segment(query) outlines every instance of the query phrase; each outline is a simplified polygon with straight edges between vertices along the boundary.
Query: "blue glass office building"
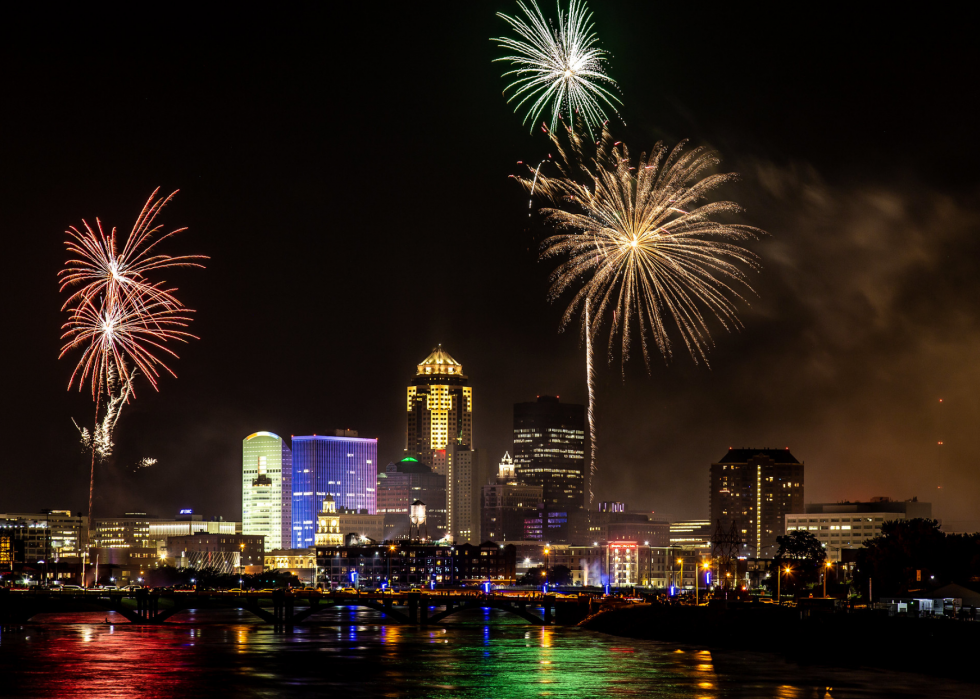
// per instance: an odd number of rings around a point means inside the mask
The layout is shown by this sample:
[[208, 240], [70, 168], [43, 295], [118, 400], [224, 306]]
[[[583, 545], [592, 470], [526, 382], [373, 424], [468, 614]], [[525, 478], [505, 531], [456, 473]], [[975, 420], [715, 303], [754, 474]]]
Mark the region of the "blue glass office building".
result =
[[292, 508], [292, 548], [305, 548], [314, 546], [317, 516], [327, 495], [332, 495], [337, 507], [355, 511], [366, 510], [368, 514], [376, 514], [377, 458], [377, 439], [343, 436], [357, 433], [342, 432], [337, 436], [292, 436], [293, 493]]

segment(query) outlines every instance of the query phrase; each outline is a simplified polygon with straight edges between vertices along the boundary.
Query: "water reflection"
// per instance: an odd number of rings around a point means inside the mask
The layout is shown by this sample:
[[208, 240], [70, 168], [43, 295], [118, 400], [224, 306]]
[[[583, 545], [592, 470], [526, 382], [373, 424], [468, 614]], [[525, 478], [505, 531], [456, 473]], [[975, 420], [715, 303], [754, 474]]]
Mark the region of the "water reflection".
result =
[[523, 697], [527, 696], [624, 697], [772, 697], [780, 699], [919, 696], [946, 697], [973, 695], [976, 686], [892, 673], [800, 667], [763, 654], [705, 650], [604, 636], [575, 628], [531, 626], [501, 611], [465, 613], [453, 625], [426, 629], [384, 625], [376, 611], [344, 609], [317, 614], [317, 623], [295, 627], [292, 633], [280, 633], [237, 612], [188, 612], [179, 622], [159, 627], [137, 627], [122, 623], [102, 623], [104, 615], [65, 615], [46, 624], [3, 629], [0, 633], [0, 694], [13, 697], [119, 698], [319, 696], [338, 694], [347, 697]]

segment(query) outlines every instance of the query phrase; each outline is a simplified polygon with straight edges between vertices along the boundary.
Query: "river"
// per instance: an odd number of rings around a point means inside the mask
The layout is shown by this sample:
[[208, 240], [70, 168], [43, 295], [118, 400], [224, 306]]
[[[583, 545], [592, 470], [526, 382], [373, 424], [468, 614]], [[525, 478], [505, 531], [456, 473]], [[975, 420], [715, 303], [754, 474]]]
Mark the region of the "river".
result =
[[[120, 699], [175, 699], [230, 697], [390, 697], [479, 698], [530, 697], [741, 697], [786, 699], [864, 697], [975, 697], [978, 686], [913, 674], [801, 666], [764, 653], [708, 650], [668, 643], [622, 639], [576, 628], [532, 626], [501, 611], [470, 611], [445, 628], [422, 629], [383, 624], [378, 612], [342, 607], [325, 612], [289, 633], [278, 633], [242, 611], [189, 612], [173, 617], [171, 623], [157, 627], [131, 626], [115, 614], [76, 614], [46, 617], [43, 622], [0, 628], [0, 696]], [[841, 639], [860, 647], [859, 639]]]

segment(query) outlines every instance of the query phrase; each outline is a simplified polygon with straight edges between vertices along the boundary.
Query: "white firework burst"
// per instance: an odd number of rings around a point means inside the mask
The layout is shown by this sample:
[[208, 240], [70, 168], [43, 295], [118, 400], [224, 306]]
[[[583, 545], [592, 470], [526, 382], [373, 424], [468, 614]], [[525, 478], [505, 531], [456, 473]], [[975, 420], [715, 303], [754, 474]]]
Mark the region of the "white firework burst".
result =
[[557, 4], [557, 27], [551, 26], [534, 0], [529, 0], [529, 4], [519, 0], [518, 4], [525, 17], [513, 17], [498, 13], [517, 34], [519, 38], [499, 37], [492, 40], [512, 54], [494, 60], [510, 62], [514, 67], [503, 75], [514, 79], [504, 91], [512, 90], [508, 103], [516, 101], [515, 112], [527, 105], [524, 123], [534, 125], [542, 114], [550, 109], [550, 130], [554, 130], [563, 114], [572, 119], [576, 113], [582, 117], [589, 130], [607, 120], [606, 106], [614, 113], [621, 102], [607, 86], [616, 87], [616, 83], [604, 71], [607, 52], [597, 47], [597, 37], [593, 30], [592, 15], [583, 0], [570, 0], [567, 12], [562, 11], [560, 0]]

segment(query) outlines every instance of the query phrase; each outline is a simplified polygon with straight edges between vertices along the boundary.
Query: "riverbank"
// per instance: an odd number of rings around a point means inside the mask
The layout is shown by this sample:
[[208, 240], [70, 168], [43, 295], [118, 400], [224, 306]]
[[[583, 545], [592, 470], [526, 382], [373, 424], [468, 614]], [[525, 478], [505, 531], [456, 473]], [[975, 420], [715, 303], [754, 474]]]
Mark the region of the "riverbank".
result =
[[802, 619], [798, 609], [760, 604], [726, 608], [657, 605], [626, 607], [600, 613], [581, 624], [587, 629], [621, 637], [674, 642], [718, 648], [774, 652], [800, 664], [821, 664], [849, 668], [867, 667], [921, 673], [980, 683], [976, 659], [980, 646], [980, 623], [882, 616], [874, 613], [826, 614]]

